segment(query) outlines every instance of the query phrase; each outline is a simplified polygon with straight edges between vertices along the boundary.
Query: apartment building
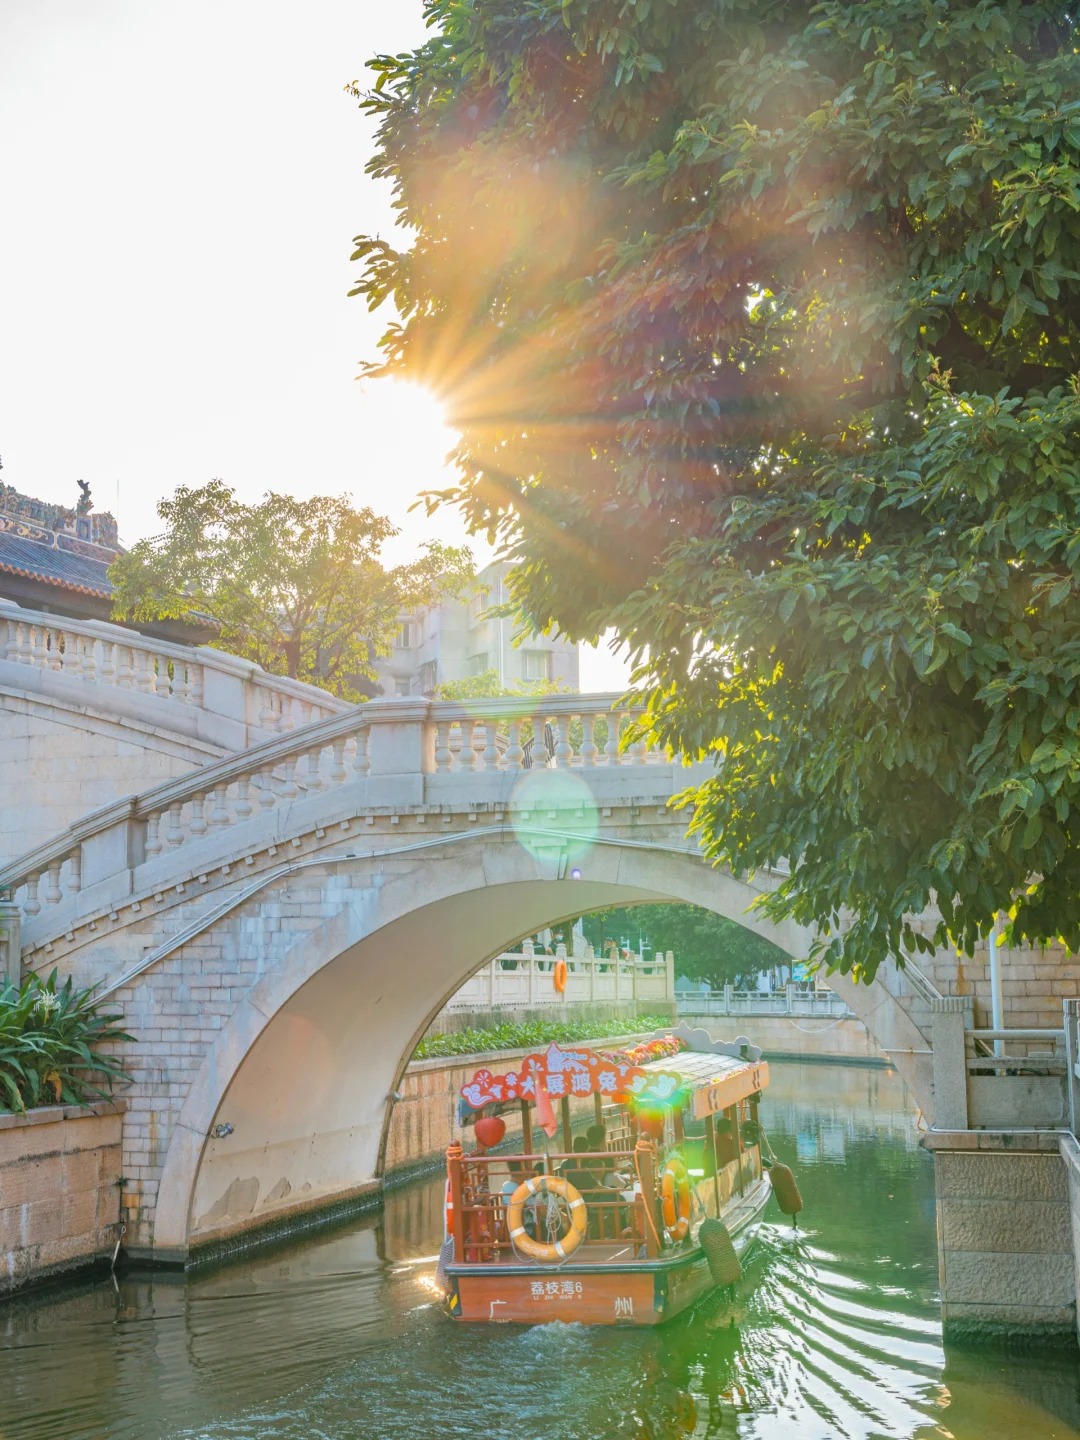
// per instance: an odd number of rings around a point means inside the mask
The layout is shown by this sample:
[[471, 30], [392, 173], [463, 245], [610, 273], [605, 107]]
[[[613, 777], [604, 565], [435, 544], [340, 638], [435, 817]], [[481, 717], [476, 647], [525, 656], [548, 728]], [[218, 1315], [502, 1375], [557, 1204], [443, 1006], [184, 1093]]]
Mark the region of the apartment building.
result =
[[448, 601], [427, 611], [402, 617], [392, 656], [375, 661], [383, 693], [390, 695], [432, 695], [438, 685], [494, 671], [506, 690], [537, 681], [549, 682], [561, 689], [575, 692], [580, 689], [579, 650], [575, 643], [548, 637], [532, 637], [517, 647], [512, 643], [515, 629], [513, 621], [490, 614], [508, 598], [505, 585], [509, 564], [496, 562], [479, 572], [480, 591], [469, 601]]

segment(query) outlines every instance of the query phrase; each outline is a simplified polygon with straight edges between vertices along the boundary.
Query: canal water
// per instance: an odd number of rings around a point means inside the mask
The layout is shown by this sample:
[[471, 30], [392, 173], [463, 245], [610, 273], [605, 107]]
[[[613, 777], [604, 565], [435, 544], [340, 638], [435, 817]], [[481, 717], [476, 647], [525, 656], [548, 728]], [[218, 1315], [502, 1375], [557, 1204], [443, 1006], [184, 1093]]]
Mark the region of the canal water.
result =
[[901, 1083], [890, 1071], [819, 1065], [775, 1065], [763, 1115], [775, 1151], [796, 1169], [807, 1209], [797, 1232], [772, 1209], [733, 1311], [710, 1302], [656, 1331], [557, 1326], [461, 1326], [443, 1316], [431, 1286], [441, 1231], [442, 1181], [417, 1185], [388, 1196], [385, 1212], [190, 1279], [155, 1272], [69, 1288], [0, 1309], [0, 1440], [516, 1440], [657, 1440], [689, 1435], [766, 1440], [931, 1440], [1063, 1440], [1080, 1435], [1077, 1362], [1071, 1354], [943, 1351], [938, 1314], [932, 1164], [921, 1149]]

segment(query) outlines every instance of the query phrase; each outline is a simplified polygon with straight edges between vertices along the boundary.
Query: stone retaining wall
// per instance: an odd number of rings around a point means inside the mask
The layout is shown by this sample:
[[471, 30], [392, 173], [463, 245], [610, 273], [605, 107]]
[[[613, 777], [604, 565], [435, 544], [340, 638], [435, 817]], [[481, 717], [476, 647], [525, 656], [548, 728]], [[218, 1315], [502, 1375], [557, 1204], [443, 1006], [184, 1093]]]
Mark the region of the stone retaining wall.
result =
[[8, 1293], [24, 1285], [111, 1255], [119, 1234], [122, 1103], [97, 1102], [86, 1107], [58, 1106], [33, 1110], [24, 1115], [0, 1114], [0, 1294]]
[[680, 1002], [679, 1019], [705, 1028], [715, 1036], [731, 1037], [744, 1033], [755, 1045], [760, 1046], [766, 1059], [795, 1058], [880, 1064], [889, 1063], [889, 1057], [873, 1040], [862, 1021], [853, 1016], [839, 1019], [825, 1019], [813, 1017], [765, 1015], [720, 1016], [694, 1016], [691, 1003]]
[[945, 1338], [959, 1341], [1018, 1337], [1076, 1339], [1076, 1288], [1067, 1168], [1059, 1151], [1059, 1131], [930, 1131], [923, 1142], [934, 1153], [942, 1314]]

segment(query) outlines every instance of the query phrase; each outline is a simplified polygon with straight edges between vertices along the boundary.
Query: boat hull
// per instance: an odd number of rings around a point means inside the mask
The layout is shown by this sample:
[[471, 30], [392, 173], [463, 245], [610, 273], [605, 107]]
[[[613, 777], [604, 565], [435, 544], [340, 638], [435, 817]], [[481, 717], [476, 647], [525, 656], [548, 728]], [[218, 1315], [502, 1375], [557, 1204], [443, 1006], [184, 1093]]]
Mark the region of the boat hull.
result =
[[[662, 1324], [690, 1308], [715, 1286], [703, 1250], [695, 1243], [692, 1248], [659, 1260], [592, 1263], [566, 1263], [559, 1267], [532, 1264], [448, 1265], [446, 1274], [450, 1285], [449, 1308], [453, 1317], [471, 1322], [531, 1324], [553, 1322], [633, 1326]], [[766, 1178], [725, 1219], [740, 1257], [751, 1245], [771, 1190]]]

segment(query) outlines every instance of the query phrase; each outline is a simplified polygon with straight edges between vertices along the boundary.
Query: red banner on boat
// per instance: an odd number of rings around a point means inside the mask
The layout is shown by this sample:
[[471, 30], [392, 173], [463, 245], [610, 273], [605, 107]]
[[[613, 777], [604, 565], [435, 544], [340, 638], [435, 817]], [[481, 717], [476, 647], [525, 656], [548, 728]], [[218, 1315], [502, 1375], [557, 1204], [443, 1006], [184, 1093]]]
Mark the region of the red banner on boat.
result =
[[678, 1075], [650, 1070], [584, 1049], [564, 1049], [553, 1043], [544, 1051], [531, 1054], [523, 1058], [517, 1070], [498, 1075], [486, 1068], [479, 1069], [470, 1082], [461, 1087], [461, 1095], [472, 1109], [479, 1110], [488, 1104], [519, 1100], [535, 1103], [538, 1083], [542, 1081], [551, 1099], [575, 1096], [630, 1094], [639, 1100], [662, 1102], [672, 1099], [682, 1083]]

